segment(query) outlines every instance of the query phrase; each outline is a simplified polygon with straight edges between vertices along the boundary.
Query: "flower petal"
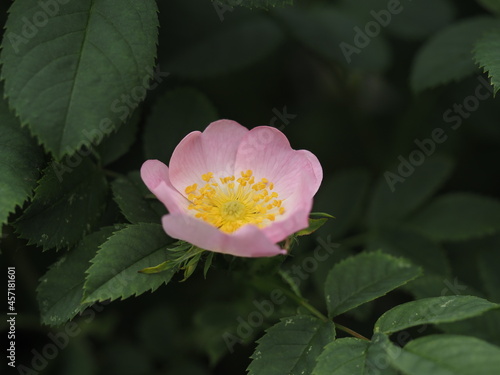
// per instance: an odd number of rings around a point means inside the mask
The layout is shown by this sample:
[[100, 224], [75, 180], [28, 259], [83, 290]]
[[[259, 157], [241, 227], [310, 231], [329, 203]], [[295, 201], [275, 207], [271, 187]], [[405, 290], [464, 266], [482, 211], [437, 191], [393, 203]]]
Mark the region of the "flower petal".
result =
[[272, 256], [280, 254], [285, 254], [286, 250], [281, 249], [267, 238], [263, 231], [252, 225], [247, 225], [230, 234], [223, 232], [209, 224], [201, 220], [185, 214], [175, 214], [171, 215], [165, 215], [162, 219], [163, 226], [167, 234], [174, 238], [181, 239], [201, 248], [216, 252], [229, 254], [244, 257], [261, 257]]
[[256, 179], [265, 178], [273, 182], [281, 200], [295, 195], [299, 184], [305, 183], [308, 187], [308, 194], [310, 199], [316, 192], [321, 182], [322, 176], [322, 169], [316, 157], [308, 151], [292, 149], [286, 136], [277, 129], [266, 126], [259, 126], [249, 131], [242, 140], [236, 157], [235, 172], [239, 173], [249, 169], [253, 170]]
[[141, 171], [140, 171], [142, 179], [148, 188], [166, 207], [170, 213], [175, 213], [184, 212], [187, 206], [188, 202], [172, 185], [169, 178], [169, 168], [163, 163], [157, 160], [148, 160], [142, 164]]
[[236, 158], [237, 150], [242, 138], [248, 133], [248, 129], [233, 121], [229, 120], [220, 120], [210, 124], [202, 133], [196, 131], [189, 134], [181, 141], [174, 151], [170, 161], [170, 176], [172, 184], [180, 193], [185, 194], [185, 188], [196, 183], [200, 185], [204, 183], [200, 175], [212, 172], [215, 177], [228, 176], [234, 174], [234, 162]]
[[296, 152], [301, 155], [307, 158], [309, 162], [311, 170], [314, 176], [314, 178], [308, 186], [313, 195], [317, 192], [321, 184], [323, 177], [323, 170], [321, 165], [317, 157], [311, 152], [307, 150], [297, 150]]
[[266, 236], [274, 243], [282, 241], [292, 234], [300, 230], [307, 228], [309, 224], [309, 216], [312, 206], [312, 199], [308, 198], [308, 202], [304, 202], [300, 205], [296, 206], [296, 208], [282, 219], [281, 220], [277, 220], [270, 225], [262, 229]]

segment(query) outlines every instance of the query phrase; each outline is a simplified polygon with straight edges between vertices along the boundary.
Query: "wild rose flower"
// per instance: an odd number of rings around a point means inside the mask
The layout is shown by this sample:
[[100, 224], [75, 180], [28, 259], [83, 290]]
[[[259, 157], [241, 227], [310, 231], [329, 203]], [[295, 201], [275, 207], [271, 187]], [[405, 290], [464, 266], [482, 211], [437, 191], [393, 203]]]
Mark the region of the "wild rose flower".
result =
[[312, 198], [319, 188], [322, 178], [322, 168], [317, 158], [309, 151], [292, 149], [285, 135], [274, 127], [262, 126], [249, 130], [234, 121], [220, 120], [210, 124], [203, 132], [195, 131], [190, 133], [178, 144], [171, 157], [169, 167], [157, 160], [146, 160], [141, 169], [141, 177], [149, 189], [168, 209], [169, 213], [162, 218], [163, 229], [172, 237], [183, 240], [203, 249], [245, 257], [261, 257], [287, 253], [276, 244], [292, 234], [308, 226], [308, 219], [312, 206]]

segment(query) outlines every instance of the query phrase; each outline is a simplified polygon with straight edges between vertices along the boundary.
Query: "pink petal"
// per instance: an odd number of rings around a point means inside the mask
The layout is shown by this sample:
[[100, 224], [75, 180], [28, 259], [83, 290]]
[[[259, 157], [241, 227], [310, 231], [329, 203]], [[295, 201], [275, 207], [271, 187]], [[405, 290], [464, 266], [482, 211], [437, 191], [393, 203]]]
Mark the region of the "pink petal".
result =
[[314, 154], [309, 151], [305, 150], [297, 150], [296, 152], [307, 158], [310, 164], [310, 168], [314, 176], [310, 184], [308, 185], [313, 195], [317, 192], [321, 184], [323, 177], [323, 172], [322, 167], [318, 159]]
[[234, 163], [238, 147], [244, 135], [248, 133], [248, 129], [233, 121], [227, 120], [220, 120], [210, 124], [202, 133], [196, 131], [189, 134], [181, 141], [174, 151], [170, 161], [170, 176], [172, 184], [183, 195], [186, 187], [194, 184], [203, 185], [205, 182], [201, 179], [201, 175], [211, 171], [215, 177], [228, 176], [234, 174]]
[[148, 188], [166, 207], [170, 213], [175, 213], [184, 212], [187, 206], [188, 202], [172, 185], [169, 178], [169, 169], [165, 164], [157, 160], [148, 160], [142, 164], [141, 171], [140, 171], [142, 179]]
[[180, 214], [165, 215], [162, 220], [163, 226], [167, 234], [174, 238], [186, 241], [194, 245], [207, 250], [244, 257], [264, 257], [285, 254], [285, 250], [281, 249], [267, 238], [263, 231], [252, 225], [247, 225], [230, 234], [223, 232], [211, 225], [203, 221], [188, 215]]
[[312, 206], [312, 199], [309, 198], [308, 201], [296, 206], [293, 212], [286, 214], [283, 219], [277, 220], [270, 225], [262, 229], [262, 230], [269, 239], [271, 241], [275, 243], [282, 241], [292, 234], [300, 230], [307, 228], [309, 224], [309, 216]]
[[310, 199], [315, 194], [322, 180], [322, 169], [317, 158], [310, 151], [292, 149], [286, 136], [277, 129], [266, 126], [260, 126], [249, 131], [241, 141], [236, 158], [235, 170], [236, 174], [249, 169], [253, 170], [255, 179], [266, 178], [274, 183], [275, 187], [274, 191], [278, 192], [280, 199], [292, 197], [296, 193], [298, 186], [304, 183], [308, 186], [307, 191]]

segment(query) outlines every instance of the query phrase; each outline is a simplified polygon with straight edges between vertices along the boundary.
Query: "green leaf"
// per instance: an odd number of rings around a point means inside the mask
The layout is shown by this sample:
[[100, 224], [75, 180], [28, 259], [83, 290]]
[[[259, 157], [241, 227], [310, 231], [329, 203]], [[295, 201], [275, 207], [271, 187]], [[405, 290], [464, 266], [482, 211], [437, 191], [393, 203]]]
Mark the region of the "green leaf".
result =
[[308, 11], [291, 8], [280, 10], [276, 13], [285, 23], [292, 34], [299, 42], [326, 59], [338, 62], [345, 66], [358, 69], [378, 71], [386, 69], [390, 65], [391, 51], [388, 44], [382, 35], [370, 39], [365, 48], [357, 48], [355, 41], [357, 37], [356, 28], [364, 25], [358, 19], [334, 7], [323, 6], [314, 8]]
[[[153, 76], [153, 66], [156, 53], [158, 19], [156, 1], [89, 0], [71, 1], [61, 5], [57, 2], [45, 5], [48, 9], [44, 11], [37, 0], [18, 0], [13, 3], [10, 9], [3, 40], [0, 59], [2, 64], [2, 77], [5, 81], [5, 93], [23, 124], [29, 124], [32, 133], [36, 135], [51, 153], [58, 157], [72, 153], [83, 145], [95, 145], [127, 119], [132, 111], [143, 99], [149, 86], [147, 81]], [[40, 14], [45, 16], [41, 22]]]
[[392, 365], [408, 375], [489, 375], [496, 374], [500, 366], [500, 348], [475, 338], [465, 336], [451, 335], [430, 335], [412, 341], [406, 345], [400, 354], [392, 357]]
[[494, 88], [494, 95], [500, 88], [500, 61], [499, 63], [500, 55], [500, 29], [496, 29], [493, 31], [489, 32], [476, 42], [474, 52], [474, 58], [477, 64], [483, 68], [483, 71], [488, 73], [488, 77], [491, 78], [491, 82]]
[[296, 235], [299, 236], [309, 235], [313, 233], [324, 225], [328, 220], [327, 218], [322, 218], [318, 219], [309, 219], [309, 226], [306, 228], [297, 232]]
[[354, 338], [342, 338], [334, 341], [327, 345], [322, 353], [318, 358], [318, 363], [312, 375], [364, 375], [377, 374], [392, 375], [397, 373], [393, 370], [386, 365], [388, 356], [378, 344], [375, 340], [371, 342]]
[[363, 253], [349, 258], [339, 263], [332, 268], [329, 273], [325, 285], [325, 294], [328, 311], [330, 317], [334, 317], [365, 303], [380, 297], [413, 279], [421, 274], [421, 270], [402, 258], [396, 258], [380, 252], [373, 252], [371, 253]]
[[320, 229], [319, 234], [329, 235], [333, 238], [338, 238], [349, 230], [358, 220], [365, 205], [365, 200], [368, 190], [370, 182], [370, 176], [367, 170], [359, 169], [350, 169], [335, 174], [323, 183], [315, 199], [315, 205], [334, 215], [336, 219], [328, 222]]
[[438, 241], [457, 241], [480, 237], [485, 235], [492, 234], [500, 230], [500, 202], [494, 199], [473, 194], [467, 193], [450, 193], [437, 198], [424, 208], [408, 221], [408, 225], [428, 237]]
[[256, 8], [269, 9], [275, 7], [280, 7], [293, 4], [293, 0], [212, 0], [215, 6], [223, 7], [226, 6], [242, 6], [250, 8]]
[[97, 223], [106, 203], [107, 183], [103, 173], [88, 159], [76, 159], [80, 164], [74, 168], [70, 168], [70, 159], [64, 160], [62, 164], [54, 163], [45, 169], [44, 175], [39, 182], [32, 202], [15, 224], [16, 229], [22, 238], [28, 239], [30, 244], [36, 244], [46, 250], [54, 247], [58, 250], [64, 247], [71, 246], [79, 241]]
[[8, 216], [12, 212], [27, 199], [31, 197], [33, 189], [39, 176], [39, 170], [43, 162], [43, 154], [39, 146], [26, 129], [21, 129], [18, 119], [10, 112], [7, 104], [3, 97], [3, 91], [0, 85], [0, 174], [2, 177], [0, 180], [0, 227], [7, 222]]
[[498, 0], [478, 0], [479, 3], [484, 7], [497, 15], [500, 15], [500, 1]]
[[140, 111], [136, 110], [128, 120], [124, 124], [120, 126], [116, 132], [111, 134], [100, 143], [96, 148], [96, 150], [100, 157], [100, 161], [102, 165], [108, 165], [122, 157], [130, 148], [137, 139], [137, 133], [140, 120]]
[[85, 271], [90, 267], [90, 261], [95, 255], [99, 246], [107, 240], [119, 227], [105, 227], [99, 231], [87, 236], [72, 250], [60, 258], [40, 280], [39, 286], [37, 290], [37, 298], [40, 310], [42, 324], [53, 325], [57, 325], [62, 324], [71, 319], [86, 308], [89, 304], [81, 304], [83, 293], [83, 287], [85, 280]]
[[148, 159], [157, 159], [167, 163], [178, 143], [190, 132], [196, 130], [204, 130], [209, 124], [218, 118], [217, 112], [206, 96], [196, 90], [189, 88], [182, 88], [169, 91], [157, 99], [146, 122], [144, 134], [144, 146], [145, 154]]
[[161, 219], [162, 215], [166, 214], [166, 210], [162, 204], [156, 199], [150, 199], [146, 198], [150, 193], [141, 178], [139, 172], [131, 172], [125, 177], [119, 177], [111, 183], [113, 194], [113, 198], [118, 205], [122, 213], [128, 221], [135, 224], [141, 222], [152, 223], [159, 223]]
[[488, 301], [474, 296], [444, 296], [427, 298], [405, 303], [395, 307], [383, 314], [377, 321], [375, 325], [374, 332], [381, 332], [387, 334], [393, 333], [407, 328], [425, 324], [447, 323], [465, 319], [480, 315], [487, 311], [500, 308], [500, 305]]
[[367, 358], [367, 352], [370, 345], [370, 342], [354, 338], [342, 338], [334, 341], [327, 345], [324, 350], [318, 358], [317, 365], [314, 370], [313, 375], [324, 375], [328, 374], [335, 375], [348, 375], [365, 374], [365, 366]]
[[407, 216], [420, 206], [441, 187], [451, 174], [453, 168], [453, 164], [450, 159], [442, 157], [434, 157], [428, 159], [401, 183], [392, 183], [393, 179], [389, 175], [390, 171], [386, 171], [380, 178], [374, 190], [368, 210], [367, 217], [369, 226], [374, 227], [389, 223], [398, 223], [403, 218]]
[[168, 71], [186, 78], [197, 79], [221, 75], [242, 69], [262, 60], [275, 51], [284, 38], [284, 34], [279, 27], [268, 18], [260, 17], [253, 17], [247, 20], [229, 26], [207, 36], [194, 45], [188, 47], [182, 52], [171, 59], [167, 64]]
[[138, 271], [147, 267], [156, 265], [166, 259], [167, 251], [167, 246], [171, 243], [171, 239], [165, 234], [161, 225], [140, 223], [134, 225], [130, 225], [116, 233], [100, 246], [100, 250], [92, 260], [92, 265], [87, 272], [87, 277], [84, 288], [84, 303], [108, 300], [123, 299], [133, 296], [137, 296], [149, 290], [154, 291], [163, 284], [168, 283], [174, 274], [174, 270], [151, 275], [142, 274]]
[[451, 267], [442, 247], [421, 234], [405, 228], [397, 227], [383, 227], [370, 234], [368, 248], [374, 250], [379, 249], [394, 256], [403, 257], [409, 260], [414, 264], [422, 267], [426, 274], [432, 274], [449, 276], [451, 273]]
[[451, 25], [433, 36], [418, 52], [414, 62], [410, 78], [411, 82], [411, 86], [414, 91], [418, 92], [444, 84], [462, 79], [467, 76], [474, 73], [477, 69], [472, 59], [472, 50], [475, 42], [488, 30], [499, 26], [500, 22], [492, 17], [482, 16], [466, 19]]
[[307, 374], [311, 373], [316, 364], [316, 359], [323, 350], [324, 346], [335, 339], [335, 328], [332, 321], [324, 322], [314, 317], [306, 315], [299, 315], [287, 318], [284, 318], [277, 324], [267, 330], [265, 335], [257, 341], [258, 345], [251, 357], [253, 360], [248, 369], [248, 375], [268, 375], [283, 374], [294, 375]]

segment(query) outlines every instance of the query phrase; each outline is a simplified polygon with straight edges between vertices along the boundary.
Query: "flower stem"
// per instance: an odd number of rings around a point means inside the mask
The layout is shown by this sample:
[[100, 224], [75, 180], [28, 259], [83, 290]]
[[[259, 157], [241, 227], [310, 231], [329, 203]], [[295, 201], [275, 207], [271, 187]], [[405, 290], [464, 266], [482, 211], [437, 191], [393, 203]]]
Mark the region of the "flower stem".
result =
[[[312, 314], [320, 319], [324, 322], [328, 322], [330, 319], [323, 314], [303, 298], [288, 290], [284, 290], [282, 289], [285, 294], [296, 302], [300, 305], [305, 308], [312, 313]], [[353, 330], [340, 324], [334, 322], [336, 328], [349, 334], [355, 337], [363, 340], [370, 341], [369, 339]]]
[[336, 327], [336, 328], [349, 334], [355, 337], [363, 340], [370, 341], [369, 339], [362, 335], [354, 331], [349, 328], [337, 323], [334, 323]]

